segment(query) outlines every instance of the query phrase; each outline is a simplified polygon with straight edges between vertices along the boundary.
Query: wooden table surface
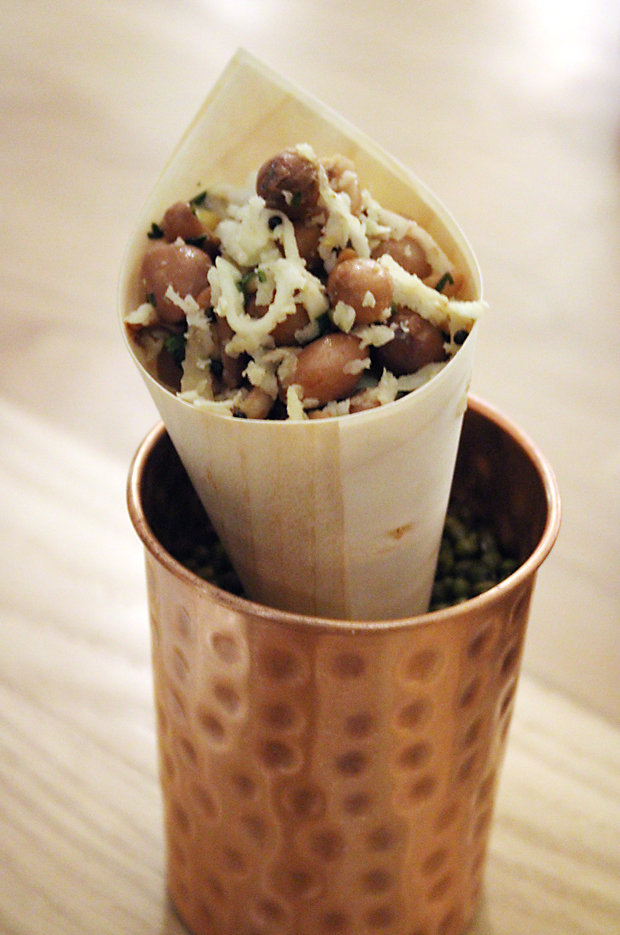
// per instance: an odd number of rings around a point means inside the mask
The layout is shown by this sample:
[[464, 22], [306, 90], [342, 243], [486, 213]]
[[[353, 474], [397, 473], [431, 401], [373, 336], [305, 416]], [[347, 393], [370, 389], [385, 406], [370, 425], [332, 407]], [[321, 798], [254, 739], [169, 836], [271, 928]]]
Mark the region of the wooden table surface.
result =
[[463, 226], [481, 263], [490, 310], [481, 331], [473, 390], [505, 411], [533, 437], [557, 470], [565, 518], [558, 543], [539, 574], [521, 680], [493, 829], [484, 903], [472, 930], [477, 935], [606, 935], [620, 932], [620, 314], [620, 9], [614, 0], [430, 0], [373, 4], [300, 0], [19, 0], [0, 0], [0, 553], [0, 932], [4, 935], [166, 935], [183, 931], [166, 901], [142, 549], [125, 514], [124, 485], [131, 455], [157, 416], [123, 345], [116, 317], [117, 270], [135, 218], [175, 143], [228, 60], [240, 44], [330, 105], [389, 149], [436, 192]]

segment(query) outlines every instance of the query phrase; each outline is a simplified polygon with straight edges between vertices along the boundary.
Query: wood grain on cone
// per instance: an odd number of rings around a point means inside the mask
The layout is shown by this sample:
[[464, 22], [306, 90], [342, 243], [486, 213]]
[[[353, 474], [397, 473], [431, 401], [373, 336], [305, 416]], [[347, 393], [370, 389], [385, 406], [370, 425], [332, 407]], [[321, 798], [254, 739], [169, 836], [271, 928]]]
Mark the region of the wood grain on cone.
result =
[[[344, 619], [391, 619], [423, 612], [428, 603], [470, 379], [478, 324], [465, 343], [441, 371], [426, 384], [396, 402], [365, 412], [328, 419], [299, 421], [241, 420], [198, 409], [161, 385], [135, 358], [179, 455], [250, 597], [277, 608]], [[354, 161], [361, 182], [383, 206], [413, 218], [427, 230], [466, 279], [460, 298], [480, 299], [480, 276], [471, 249], [450, 215], [424, 185], [346, 121], [242, 51], [234, 57], [179, 144], [138, 221], [121, 273], [120, 315], [143, 302], [138, 273], [145, 233], [169, 205], [214, 182], [241, 185], [270, 155], [300, 142], [309, 143], [320, 157], [340, 153]]]

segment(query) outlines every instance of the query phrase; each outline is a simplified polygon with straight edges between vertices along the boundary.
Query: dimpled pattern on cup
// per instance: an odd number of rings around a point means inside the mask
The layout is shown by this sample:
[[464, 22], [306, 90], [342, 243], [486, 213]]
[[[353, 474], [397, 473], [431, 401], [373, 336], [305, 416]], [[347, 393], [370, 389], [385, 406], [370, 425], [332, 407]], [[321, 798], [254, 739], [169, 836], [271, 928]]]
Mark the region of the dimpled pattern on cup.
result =
[[259, 618], [249, 621], [230, 609], [204, 602], [194, 583], [181, 582], [149, 557], [155, 679], [172, 898], [182, 918], [196, 935], [267, 935], [376, 932], [397, 935], [460, 933], [472, 916], [479, 894], [497, 773], [502, 756], [527, 615], [530, 583], [500, 600], [484, 614], [411, 626], [342, 631]]
[[[341, 623], [278, 613], [232, 596], [197, 579], [154, 545], [144, 528], [161, 769], [167, 842], [169, 890], [180, 917], [196, 935], [462, 935], [479, 901], [495, 792], [513, 703], [536, 567], [512, 576], [484, 596], [445, 611], [393, 623]], [[532, 498], [543, 506], [528, 524], [519, 514], [528, 500], [507, 495], [504, 476], [495, 497], [504, 512], [513, 510], [512, 534], [523, 538], [522, 559], [526, 559], [544, 532], [547, 507], [529, 477]], [[141, 493], [147, 498], [153, 479], [145, 478]], [[461, 465], [461, 473], [471, 487], [471, 474]]]

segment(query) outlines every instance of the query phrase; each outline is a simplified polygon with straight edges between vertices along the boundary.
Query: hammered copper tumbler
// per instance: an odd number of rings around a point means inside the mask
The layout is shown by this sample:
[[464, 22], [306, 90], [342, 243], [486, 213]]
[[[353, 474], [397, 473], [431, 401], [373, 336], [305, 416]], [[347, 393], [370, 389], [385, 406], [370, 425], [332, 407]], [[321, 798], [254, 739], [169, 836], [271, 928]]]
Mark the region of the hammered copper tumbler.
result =
[[493, 524], [499, 538], [520, 557], [517, 571], [485, 594], [450, 608], [408, 619], [383, 622], [345, 622], [294, 615], [252, 603], [204, 582], [170, 556], [152, 531], [166, 486], [179, 484], [179, 462], [163, 426], [153, 429], [136, 454], [129, 481], [129, 513], [145, 545], [168, 858], [168, 888], [180, 917], [195, 935], [458, 935], [470, 922], [479, 899], [495, 791], [509, 724], [535, 576], [557, 537], [560, 507], [555, 479], [542, 454], [512, 423], [482, 402], [470, 399], [461, 439], [452, 500], [467, 504]]

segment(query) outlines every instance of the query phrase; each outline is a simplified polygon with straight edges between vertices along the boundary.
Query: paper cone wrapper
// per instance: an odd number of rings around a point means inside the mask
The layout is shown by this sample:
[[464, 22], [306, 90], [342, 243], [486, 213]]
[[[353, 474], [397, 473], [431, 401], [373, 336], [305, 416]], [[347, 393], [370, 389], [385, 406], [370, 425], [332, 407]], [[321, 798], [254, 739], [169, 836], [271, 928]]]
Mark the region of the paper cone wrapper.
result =
[[[128, 344], [186, 470], [250, 598], [275, 608], [344, 619], [395, 619], [427, 610], [465, 408], [478, 325], [462, 346], [436, 377], [402, 399], [369, 411], [327, 419], [296, 421], [241, 420], [196, 408], [161, 385], [140, 362], [128, 337]], [[379, 147], [324, 106], [240, 50], [232, 60], [180, 142], [142, 214], [125, 258], [120, 289], [120, 315], [142, 303], [139, 269], [150, 224], [161, 217], [169, 205], [212, 183], [246, 184], [249, 174], [281, 149], [308, 142], [320, 158], [340, 153], [354, 162], [363, 186], [385, 207], [412, 218], [427, 230], [466, 279], [459, 297], [479, 300], [481, 288], [477, 264], [470, 248], [451, 216], [427, 188]]]

